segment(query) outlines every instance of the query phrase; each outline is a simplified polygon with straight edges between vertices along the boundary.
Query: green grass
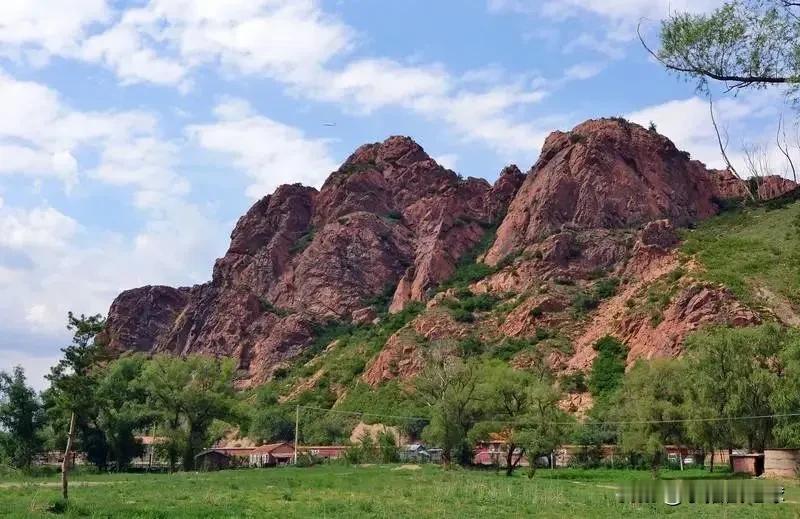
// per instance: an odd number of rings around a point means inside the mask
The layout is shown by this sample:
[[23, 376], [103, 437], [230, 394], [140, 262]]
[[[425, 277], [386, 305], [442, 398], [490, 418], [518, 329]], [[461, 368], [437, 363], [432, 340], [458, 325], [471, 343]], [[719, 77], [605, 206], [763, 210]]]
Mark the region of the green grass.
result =
[[[678, 517], [795, 517], [800, 511], [796, 503], [761, 505], [682, 505], [672, 508], [661, 505], [640, 505], [618, 504], [615, 499], [615, 486], [627, 481], [650, 479], [650, 472], [619, 470], [540, 469], [531, 480], [520, 471], [512, 478], [491, 471], [445, 470], [436, 466], [425, 466], [418, 470], [402, 470], [396, 465], [360, 467], [332, 465], [307, 468], [253, 469], [210, 473], [138, 474], [80, 476], [71, 484], [71, 501], [61, 515], [47, 511], [58, 502], [59, 491], [56, 477], [31, 479], [24, 483], [0, 484], [0, 515], [19, 518], [42, 517], [188, 518], [295, 517], [491, 517], [600, 518], [669, 516]], [[697, 477], [707, 474], [695, 469], [681, 474], [674, 471], [662, 473], [664, 478], [683, 476]], [[796, 483], [787, 484], [786, 500], [797, 501], [799, 492]]]
[[745, 302], [754, 302], [757, 298], [756, 290], [759, 286], [764, 287], [796, 304], [800, 304], [800, 203], [796, 202], [777, 209], [757, 208], [732, 210], [699, 225], [697, 229], [683, 232], [685, 240], [682, 249], [685, 253], [696, 257], [705, 268], [703, 275], [707, 280], [724, 284]]

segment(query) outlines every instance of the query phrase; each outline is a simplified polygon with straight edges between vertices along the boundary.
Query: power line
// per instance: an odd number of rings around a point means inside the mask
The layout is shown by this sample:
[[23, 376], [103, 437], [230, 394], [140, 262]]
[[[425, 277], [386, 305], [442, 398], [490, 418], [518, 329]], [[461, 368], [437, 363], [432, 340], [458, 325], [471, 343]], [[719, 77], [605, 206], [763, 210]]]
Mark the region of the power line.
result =
[[332, 409], [328, 409], [311, 406], [300, 405], [296, 407], [303, 409], [308, 409], [355, 416], [368, 416], [388, 418], [430, 421], [430, 418], [418, 416], [391, 415], [357, 411], [347, 411]]
[[[794, 412], [792, 413], [786, 413], [728, 417], [708, 417], [650, 420], [592, 421], [583, 422], [582, 425], [600, 426], [605, 425], [635, 425], [658, 424], [710, 422], [754, 420], [772, 418], [800, 417], [800, 412]], [[307, 409], [339, 414], [355, 416], [367, 416], [398, 419], [418, 420], [430, 422], [430, 418], [418, 416], [396, 415], [375, 413], [359, 411], [347, 411], [300, 405], [298, 408]], [[526, 423], [518, 421], [488, 420], [499, 424], [513, 425]], [[576, 422], [569, 422], [549, 421], [543, 423], [547, 425], [572, 425]]]

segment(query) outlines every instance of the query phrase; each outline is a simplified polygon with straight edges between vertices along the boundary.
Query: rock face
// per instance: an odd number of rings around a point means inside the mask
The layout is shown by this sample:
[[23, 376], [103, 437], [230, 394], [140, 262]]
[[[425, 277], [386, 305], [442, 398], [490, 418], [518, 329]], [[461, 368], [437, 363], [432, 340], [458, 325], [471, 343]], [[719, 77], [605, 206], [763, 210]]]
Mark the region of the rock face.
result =
[[[748, 189], [747, 182], [739, 179], [730, 170], [711, 170], [710, 175], [715, 195], [718, 199], [744, 199], [748, 197]], [[768, 200], [779, 197], [793, 190], [798, 187], [793, 181], [776, 175], [771, 175], [755, 179], [751, 183], [751, 189], [755, 188], [754, 195], [761, 200]]]
[[275, 366], [301, 352], [313, 336], [315, 325], [330, 319], [368, 321], [374, 318], [366, 302], [392, 290], [391, 308], [398, 311], [410, 300], [423, 300], [427, 290], [448, 277], [462, 254], [474, 247], [505, 212], [525, 176], [515, 167], [506, 168], [493, 187], [483, 179], [464, 179], [434, 162], [417, 143], [406, 137], [392, 137], [383, 142], [361, 146], [328, 179], [320, 190], [299, 185], [285, 185], [255, 203], [234, 227], [228, 252], [215, 263], [211, 282], [189, 288], [145, 287], [124, 292], [112, 304], [103, 340], [114, 350], [161, 351], [178, 354], [199, 353], [235, 357], [252, 384], [266, 380]]
[[[319, 325], [333, 319], [368, 324], [378, 318], [373, 305], [376, 300], [388, 301], [390, 311], [399, 311], [410, 301], [429, 301], [426, 311], [390, 338], [383, 351], [370, 360], [361, 376], [368, 385], [411, 377], [425, 366], [418, 338], [428, 341], [455, 341], [476, 333], [487, 341], [535, 337], [544, 329], [556, 330], [574, 346], [573, 352], [553, 339], [547, 362], [568, 369], [585, 369], [593, 356], [592, 342], [610, 332], [629, 342], [631, 358], [676, 354], [687, 332], [707, 323], [751, 324], [759, 318], [722, 288], [689, 282], [674, 294], [657, 324], [647, 315], [632, 314], [627, 304], [632, 297], [677, 269], [675, 228], [715, 214], [721, 199], [742, 197], [745, 184], [726, 171], [710, 172], [661, 135], [617, 118], [585, 121], [570, 132], [555, 132], [546, 139], [540, 158], [526, 176], [515, 166], [507, 166], [493, 185], [482, 179], [464, 179], [436, 163], [409, 137], [397, 137], [359, 147], [319, 189], [287, 184], [256, 202], [236, 224], [227, 253], [214, 264], [211, 282], [189, 288], [148, 286], [122, 292], [112, 304], [102, 340], [112, 349], [179, 354], [199, 353], [237, 358], [244, 385], [258, 384], [309, 346]], [[483, 259], [497, 269], [470, 288], [475, 293], [487, 292], [508, 303], [504, 317], [478, 317], [475, 325], [456, 322], [441, 302], [460, 295], [454, 289], [431, 297], [433, 288], [452, 275], [460, 258], [477, 246], [498, 223], [497, 237]], [[592, 309], [592, 319], [577, 319], [572, 312], [578, 292], [592, 290], [599, 276], [623, 279], [622, 293]], [[764, 198], [782, 195], [795, 187], [789, 180], [767, 177], [757, 187]], [[514, 365], [533, 365], [540, 360], [529, 350]]]
[[510, 253], [536, 242], [566, 227], [572, 229], [609, 229], [634, 227], [656, 219], [667, 218], [677, 225], [684, 225], [715, 214], [718, 210], [707, 170], [701, 163], [689, 160], [688, 155], [678, 150], [668, 138], [618, 118], [586, 121], [569, 132], [554, 132], [546, 140], [539, 159], [527, 176], [498, 231], [496, 241], [486, 257], [487, 263], [494, 264]]

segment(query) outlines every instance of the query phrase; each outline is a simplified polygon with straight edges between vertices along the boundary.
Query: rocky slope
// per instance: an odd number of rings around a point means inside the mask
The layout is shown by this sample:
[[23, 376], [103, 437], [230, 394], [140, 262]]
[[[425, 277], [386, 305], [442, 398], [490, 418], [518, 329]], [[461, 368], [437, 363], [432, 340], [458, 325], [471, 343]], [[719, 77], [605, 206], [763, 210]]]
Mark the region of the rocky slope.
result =
[[424, 299], [426, 291], [451, 275], [459, 257], [472, 248], [504, 213], [524, 177], [515, 167], [505, 169], [493, 187], [483, 179], [464, 179], [434, 162], [417, 143], [406, 137], [392, 137], [383, 142], [359, 147], [319, 190], [298, 185], [286, 185], [255, 203], [234, 227], [228, 252], [215, 263], [211, 282], [189, 288], [143, 287], [123, 292], [111, 305], [104, 339], [113, 350], [214, 354], [238, 358], [240, 368], [247, 371], [251, 382], [264, 381], [278, 362], [297, 355], [312, 338], [317, 325], [331, 319], [368, 321], [376, 317], [368, 302], [390, 293], [393, 308], [401, 308], [407, 301]]
[[[596, 339], [609, 332], [628, 342], [630, 359], [677, 354], [686, 333], [707, 323], [720, 322], [742, 325], [758, 322], [759, 316], [722, 287], [704, 282], [693, 275], [693, 265], [674, 251], [679, 240], [675, 229], [718, 213], [722, 199], [740, 197], [745, 191], [739, 180], [725, 172], [710, 172], [659, 134], [619, 119], [585, 121], [570, 132], [553, 132], [545, 142], [540, 159], [525, 176], [514, 165], [505, 169], [493, 186], [481, 179], [464, 179], [437, 164], [411, 138], [397, 137], [358, 148], [319, 190], [298, 185], [284, 186], [257, 202], [236, 224], [227, 254], [216, 262], [211, 282], [189, 288], [143, 287], [124, 292], [112, 303], [104, 339], [113, 349], [182, 354], [201, 353], [235, 357], [243, 371], [243, 385], [261, 383], [308, 347], [321, 324], [331, 320], [366, 323], [376, 319], [381, 303], [397, 313], [410, 301], [427, 301], [427, 308], [382, 344], [382, 351], [358, 350], [361, 379], [374, 387], [392, 379], [407, 380], [425, 366], [422, 351], [429, 342], [457, 342], [473, 336], [487, 351], [522, 367], [546, 366], [566, 372], [588, 368]], [[473, 257], [479, 243], [488, 243], [481, 274], [444, 292], [437, 288], [461, 269], [460, 258]], [[765, 198], [779, 195], [795, 187], [789, 181], [768, 178], [762, 183]], [[314, 368], [314, 377], [297, 382], [311, 388], [325, 378], [325, 369]], [[336, 355], [335, 343], [324, 354]], [[337, 398], [348, 391], [341, 385]]]

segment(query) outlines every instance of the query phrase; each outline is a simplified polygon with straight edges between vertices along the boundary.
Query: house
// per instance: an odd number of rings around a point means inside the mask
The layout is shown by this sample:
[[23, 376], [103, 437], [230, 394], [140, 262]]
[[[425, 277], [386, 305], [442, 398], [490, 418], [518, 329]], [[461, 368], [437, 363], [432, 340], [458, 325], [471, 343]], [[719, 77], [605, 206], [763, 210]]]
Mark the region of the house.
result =
[[202, 451], [195, 456], [195, 467], [199, 470], [209, 471], [225, 469], [231, 467], [232, 463], [231, 456], [222, 450], [212, 448]]
[[248, 464], [249, 456], [253, 448], [234, 448], [214, 447], [198, 453], [195, 457], [195, 466], [200, 470], [218, 470], [228, 468], [234, 468], [243, 466]]
[[694, 466], [702, 463], [704, 454], [701, 450], [684, 446], [672, 445], [665, 445], [664, 449], [668, 463], [677, 466]]
[[157, 446], [167, 442], [167, 438], [157, 436], [141, 435], [137, 435], [133, 438], [142, 446], [142, 454], [138, 457], [132, 459], [130, 463], [130, 467], [136, 469], [145, 469], [147, 470], [163, 468], [168, 464], [157, 455]]
[[259, 467], [264, 467], [292, 463], [295, 451], [293, 444], [288, 442], [278, 442], [264, 445], [254, 448], [249, 454], [249, 462], [250, 466]]
[[426, 462], [430, 462], [431, 458], [430, 454], [421, 443], [416, 443], [403, 446], [399, 452], [400, 461], [405, 462], [412, 462], [417, 463]]
[[764, 452], [764, 475], [767, 477], [792, 478], [796, 478], [800, 467], [800, 450], [796, 449], [766, 449]]
[[[489, 440], [478, 442], [474, 450], [473, 465], [495, 466], [493, 465], [506, 466], [508, 449], [506, 436], [502, 434], [492, 433]], [[520, 466], [526, 466], [528, 462], [524, 455], [521, 448], [515, 448], [512, 463], [516, 462]]]
[[764, 453], [733, 453], [730, 458], [732, 461], [733, 472], [738, 473], [749, 474], [753, 476], [758, 476], [764, 473]]
[[337, 459], [343, 457], [349, 448], [348, 446], [298, 446], [298, 453], [304, 453], [319, 459]]
[[617, 453], [617, 446], [608, 444], [610, 445], [563, 445], [553, 451], [553, 464], [556, 468], [572, 466], [575, 463], [580, 463], [590, 461], [605, 462], [613, 464], [619, 457]]

